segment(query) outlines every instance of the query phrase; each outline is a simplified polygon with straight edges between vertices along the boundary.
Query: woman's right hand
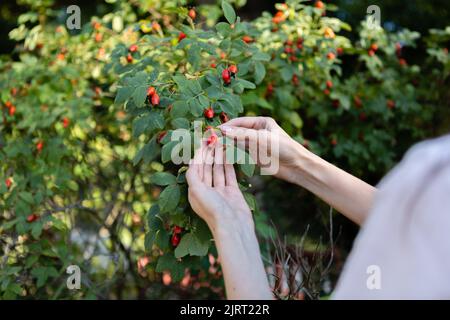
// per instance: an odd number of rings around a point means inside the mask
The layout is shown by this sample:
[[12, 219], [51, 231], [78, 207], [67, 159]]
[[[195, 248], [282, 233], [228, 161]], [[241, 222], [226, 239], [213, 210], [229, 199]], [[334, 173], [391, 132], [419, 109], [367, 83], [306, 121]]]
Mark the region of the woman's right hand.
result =
[[[230, 120], [219, 127], [226, 136], [237, 140], [238, 144], [245, 144], [252, 158], [261, 166], [261, 159], [256, 155], [263, 150], [268, 150], [271, 161], [277, 160], [280, 168], [273, 174], [279, 178], [293, 183], [300, 184], [301, 179], [300, 175], [301, 171], [301, 164], [302, 160], [313, 155], [313, 154], [293, 139], [277, 124], [275, 120], [269, 117], [241, 117]], [[277, 150], [271, 150], [275, 146]]]

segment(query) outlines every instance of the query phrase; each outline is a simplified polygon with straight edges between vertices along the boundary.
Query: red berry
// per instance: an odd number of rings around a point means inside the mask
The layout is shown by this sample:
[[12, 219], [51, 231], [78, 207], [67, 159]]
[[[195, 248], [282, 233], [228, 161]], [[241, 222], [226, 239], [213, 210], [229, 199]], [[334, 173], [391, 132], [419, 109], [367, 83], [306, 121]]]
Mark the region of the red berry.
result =
[[228, 116], [225, 112], [221, 112], [220, 115], [220, 119], [222, 123], [228, 122], [229, 121], [229, 117]]
[[158, 105], [159, 105], [160, 101], [160, 99], [159, 95], [155, 92], [151, 97], [151, 104], [155, 106]]
[[11, 108], [9, 107], [13, 106], [11, 102], [10, 101], [6, 101], [5, 106], [7, 108]]
[[336, 51], [338, 55], [342, 55], [343, 53], [343, 48], [339, 47], [336, 49]]
[[186, 38], [186, 34], [182, 32], [180, 32], [178, 37], [178, 41], [180, 42], [184, 39]]
[[327, 80], [326, 83], [326, 87], [330, 89], [333, 87], [333, 84], [331, 80]]
[[10, 178], [6, 178], [5, 181], [6, 187], [9, 189], [10, 188], [12, 184], [12, 180]]
[[194, 9], [190, 9], [188, 13], [188, 16], [193, 20], [195, 20], [196, 16], [196, 11]]
[[173, 229], [173, 233], [176, 234], [180, 234], [183, 230], [183, 228], [179, 226], [175, 225]]
[[14, 116], [14, 115], [16, 111], [16, 108], [13, 104], [9, 109], [9, 114], [10, 116]]
[[209, 145], [213, 145], [217, 142], [218, 138], [216, 134], [214, 132], [208, 137], [207, 142], [208, 147]]
[[289, 60], [292, 62], [296, 62], [298, 60], [296, 56], [292, 55], [290, 57], [289, 55]]
[[285, 47], [284, 50], [284, 52], [288, 54], [293, 53], [293, 49], [290, 47]]
[[330, 95], [330, 90], [328, 89], [326, 89], [323, 91], [325, 95]]
[[231, 65], [228, 69], [231, 74], [236, 74], [238, 71], [237, 66], [235, 65]]
[[375, 51], [371, 49], [369, 50], [368, 51], [368, 55], [370, 56], [374, 56], [375, 55]]
[[324, 4], [323, 2], [319, 0], [320, 1], [316, 1], [315, 3], [315, 7], [319, 9], [323, 9], [324, 8]]
[[248, 44], [253, 42], [253, 38], [249, 37], [251, 36], [246, 35], [242, 37], [242, 40], [246, 43]]
[[42, 151], [44, 144], [44, 142], [42, 141], [38, 141], [36, 145], [36, 148], [38, 152]]
[[70, 123], [70, 119], [66, 117], [65, 117], [62, 119], [63, 127], [66, 128], [68, 127]]
[[332, 138], [330, 142], [332, 146], [336, 146], [337, 144], [338, 143], [336, 138], [333, 138], [333, 140]]
[[399, 64], [402, 66], [406, 66], [407, 64], [406, 60], [402, 58], [400, 59], [399, 60]]
[[95, 36], [95, 41], [97, 42], [101, 42], [102, 40], [102, 34], [100, 33], [96, 33]]
[[33, 214], [28, 215], [26, 219], [27, 222], [30, 223], [34, 222], [35, 221], [39, 218], [39, 216], [33, 213]]
[[137, 52], [138, 50], [138, 46], [135, 44], [134, 44], [129, 47], [129, 51], [133, 53], [133, 52]]
[[13, 87], [13, 89], [12, 87], [10, 91], [13, 96], [15, 96], [17, 94], [18, 90], [17, 88]]
[[223, 81], [227, 83], [228, 82], [230, 81], [231, 75], [229, 70], [228, 69], [224, 69], [222, 72], [222, 77]]
[[171, 242], [172, 246], [177, 247], [179, 245], [181, 238], [182, 237], [178, 234], [173, 234], [171, 238]]
[[131, 54], [128, 54], [126, 58], [128, 63], [132, 63], [133, 62], [133, 58]]
[[293, 46], [293, 41], [289, 39], [290, 40], [286, 40], [285, 43], [286, 46]]
[[212, 119], [214, 116], [214, 110], [210, 107], [204, 110], [204, 116], [208, 119]]
[[378, 45], [375, 43], [373, 43], [370, 48], [372, 49], [370, 50], [377, 51], [378, 49]]
[[336, 56], [335, 55], [334, 53], [330, 52], [327, 54], [327, 59], [330, 60], [334, 60]]
[[303, 48], [303, 44], [302, 43], [298, 43], [297, 45], [297, 49], [302, 50]]
[[156, 89], [152, 86], [150, 86], [147, 90], [147, 96], [152, 96], [156, 93]]
[[167, 132], [168, 131], [162, 131], [158, 134], [157, 138], [157, 142], [160, 143], [161, 143], [162, 139], [166, 136]]
[[298, 76], [295, 74], [292, 76], [292, 84], [296, 86], [299, 84]]
[[389, 109], [391, 109], [395, 108], [396, 105], [394, 101], [390, 99], [388, 100], [387, 100], [386, 104]]
[[216, 63], [211, 63], [210, 66], [212, 68], [216, 68], [217, 64], [216, 66]]

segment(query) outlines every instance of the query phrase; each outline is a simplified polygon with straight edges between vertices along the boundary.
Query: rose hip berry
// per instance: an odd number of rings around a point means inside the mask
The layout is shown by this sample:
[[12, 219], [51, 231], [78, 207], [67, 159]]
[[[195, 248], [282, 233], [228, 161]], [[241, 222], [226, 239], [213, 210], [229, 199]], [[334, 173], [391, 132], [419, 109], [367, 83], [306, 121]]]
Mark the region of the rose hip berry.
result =
[[8, 189], [10, 188], [12, 184], [12, 180], [10, 178], [6, 178], [5, 180], [5, 184]]
[[333, 84], [331, 80], [327, 80], [326, 82], [326, 86], [329, 90], [330, 89], [333, 87]]
[[178, 38], [178, 42], [180, 42], [184, 39], [186, 38], [186, 34], [184, 32], [180, 32]]
[[155, 92], [151, 97], [151, 104], [155, 106], [158, 105], [159, 105], [160, 101], [160, 99], [159, 95]]
[[237, 73], [238, 71], [237, 66], [235, 65], [231, 65], [228, 69], [231, 74], [233, 75]]
[[156, 140], [157, 140], [158, 143], [161, 143], [162, 139], [166, 136], [167, 132], [168, 131], [161, 131], [158, 135]]
[[389, 109], [394, 109], [396, 105], [394, 101], [390, 99], [388, 100], [387, 100], [386, 104]]
[[152, 86], [150, 86], [147, 90], [147, 96], [151, 96], [150, 97], [154, 95], [156, 93], [156, 89]]
[[189, 10], [188, 15], [192, 20], [195, 20], [196, 16], [196, 12], [193, 8]]
[[133, 62], [133, 58], [131, 54], [128, 54], [126, 58], [126, 59], [128, 63], [132, 63]]
[[246, 43], [248, 44], [253, 42], [253, 38], [249, 37], [251, 36], [246, 35], [242, 37], [242, 40]]
[[66, 117], [65, 116], [62, 120], [63, 127], [66, 128], [70, 125], [70, 119]]
[[214, 116], [214, 110], [210, 107], [204, 110], [204, 116], [208, 119], [212, 119]]
[[217, 142], [218, 138], [218, 137], [213, 131], [212, 133], [207, 139], [207, 143], [208, 147], [209, 145], [213, 145]]
[[229, 70], [228, 69], [224, 69], [222, 72], [222, 78], [225, 84], [229, 84], [231, 80], [231, 75]]
[[182, 227], [175, 225], [173, 229], [173, 233], [175, 234], [179, 234], [182, 233], [183, 229]]
[[222, 123], [228, 122], [229, 121], [229, 117], [228, 116], [225, 112], [221, 112], [220, 115], [220, 119]]
[[172, 246], [177, 247], [179, 245], [181, 238], [182, 237], [178, 234], [174, 233], [171, 238], [171, 242]]
[[135, 44], [134, 44], [130, 46], [128, 50], [133, 53], [133, 52], [137, 52], [138, 50], [138, 46]]
[[44, 144], [44, 142], [42, 141], [38, 141], [36, 145], [36, 148], [38, 152], [41, 152], [43, 148]]
[[26, 219], [27, 222], [30, 223], [31, 223], [37, 220], [39, 217], [38, 215], [33, 213], [33, 214], [28, 215]]

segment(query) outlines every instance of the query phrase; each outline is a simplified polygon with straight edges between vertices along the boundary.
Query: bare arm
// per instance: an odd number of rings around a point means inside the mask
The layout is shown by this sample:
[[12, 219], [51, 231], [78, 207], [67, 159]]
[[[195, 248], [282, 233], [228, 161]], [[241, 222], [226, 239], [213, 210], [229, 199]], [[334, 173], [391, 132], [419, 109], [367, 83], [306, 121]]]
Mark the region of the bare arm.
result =
[[[267, 141], [277, 139], [277, 150], [271, 150], [271, 154], [279, 158], [279, 170], [275, 175], [282, 179], [299, 185], [309, 190], [350, 219], [360, 225], [364, 222], [368, 215], [372, 204], [376, 189], [370, 185], [338, 168], [312, 153], [288, 136], [276, 123], [273, 119], [265, 117], [244, 117], [234, 119], [221, 126], [222, 131], [229, 137], [233, 138], [242, 143], [256, 141], [257, 148], [269, 148], [274, 145]], [[249, 150], [252, 155], [257, 151]]]

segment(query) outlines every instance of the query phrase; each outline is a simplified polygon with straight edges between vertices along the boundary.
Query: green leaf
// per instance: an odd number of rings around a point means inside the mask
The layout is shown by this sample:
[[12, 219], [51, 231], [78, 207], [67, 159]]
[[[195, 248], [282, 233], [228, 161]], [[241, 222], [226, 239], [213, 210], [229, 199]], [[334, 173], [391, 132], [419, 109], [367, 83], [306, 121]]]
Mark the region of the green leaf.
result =
[[266, 74], [266, 71], [263, 63], [259, 61], [258, 61], [256, 62], [255, 63], [255, 80], [256, 84], [257, 84], [261, 83], [264, 78]]
[[184, 275], [186, 266], [185, 265], [182, 261], [178, 261], [174, 256], [174, 255], [170, 253], [166, 253], [165, 255], [161, 256], [158, 260], [156, 267], [156, 272], [158, 272], [169, 271], [171, 275], [173, 281], [176, 282], [180, 281], [183, 277]]
[[222, 3], [222, 8], [225, 17], [230, 24], [234, 24], [236, 20], [236, 14], [233, 8], [227, 1], [223, 0]]
[[180, 198], [180, 187], [176, 184], [172, 184], [165, 188], [161, 193], [158, 201], [160, 208], [161, 212], [169, 212], [169, 213], [174, 211], [178, 205]]
[[172, 174], [168, 172], [158, 172], [154, 174], [153, 174], [150, 179], [151, 183], [161, 186], [164, 186], [176, 183], [176, 177]]
[[165, 163], [169, 162], [172, 158], [172, 150], [180, 144], [180, 142], [178, 141], [170, 141], [163, 146], [161, 154], [161, 159], [163, 163]]
[[184, 100], [177, 100], [179, 101], [175, 101], [172, 106], [171, 115], [174, 118], [178, 118], [186, 116], [187, 112], [188, 114], [189, 108], [187, 102]]
[[135, 104], [138, 108], [143, 106], [147, 97], [147, 85], [141, 85], [137, 87], [136, 88], [132, 95], [133, 100]]
[[172, 126], [176, 129], [181, 128], [185, 129], [189, 129], [190, 128], [190, 124], [188, 120], [185, 118], [177, 118], [171, 121]]
[[193, 233], [187, 233], [182, 237], [180, 242], [175, 251], [175, 258], [179, 258], [183, 257], [187, 255], [194, 256], [204, 256], [207, 254], [209, 247], [209, 242], [201, 242], [199, 238]]
[[133, 121], [133, 135], [134, 137], [138, 137], [142, 134], [147, 131], [151, 131], [157, 129], [163, 129], [164, 127], [164, 119], [162, 115], [160, 113], [152, 111], [152, 112], [144, 114], [144, 115], [138, 118]]
[[129, 87], [120, 87], [117, 92], [114, 103], [117, 104], [122, 104], [130, 98], [133, 93], [133, 88]]

